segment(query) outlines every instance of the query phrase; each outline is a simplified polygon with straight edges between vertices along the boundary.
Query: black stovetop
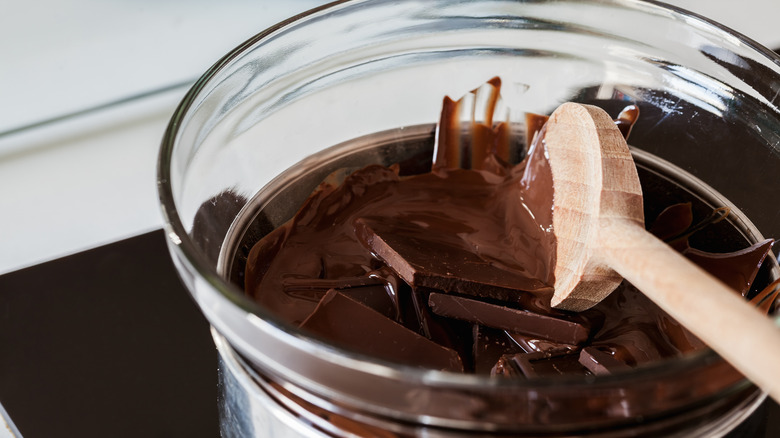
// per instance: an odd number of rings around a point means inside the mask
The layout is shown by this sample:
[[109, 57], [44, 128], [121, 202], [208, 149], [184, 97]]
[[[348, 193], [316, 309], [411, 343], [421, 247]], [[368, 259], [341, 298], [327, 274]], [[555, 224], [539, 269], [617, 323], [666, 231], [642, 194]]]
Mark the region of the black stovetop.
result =
[[206, 321], [180, 281], [168, 254], [163, 231], [157, 231], [0, 276], [0, 401], [23, 437], [218, 437], [217, 388], [217, 355]]
[[[0, 401], [24, 438], [54, 437], [218, 437], [217, 384], [217, 356], [206, 321], [179, 280], [166, 248], [164, 232], [160, 230], [0, 276]], [[751, 418], [729, 437], [780, 437], [780, 408], [774, 402], [766, 402]]]

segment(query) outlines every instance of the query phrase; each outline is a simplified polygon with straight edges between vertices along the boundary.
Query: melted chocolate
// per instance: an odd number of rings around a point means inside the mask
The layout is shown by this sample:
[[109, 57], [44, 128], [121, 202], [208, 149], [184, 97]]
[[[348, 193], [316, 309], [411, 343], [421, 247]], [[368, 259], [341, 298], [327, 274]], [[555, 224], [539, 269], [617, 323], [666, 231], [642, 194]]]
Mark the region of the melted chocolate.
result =
[[[501, 79], [495, 76], [482, 86], [472, 91], [457, 101], [444, 97], [436, 141], [437, 149], [434, 154], [432, 171], [437, 172], [443, 169], [495, 169], [497, 162], [506, 163], [511, 161], [512, 145], [509, 125], [504, 122], [494, 123], [495, 109], [500, 98]], [[473, 111], [465, 115], [470, 118], [467, 123], [468, 129], [463, 130], [461, 126], [462, 112], [470, 105], [474, 106], [481, 101], [485, 102], [484, 115], [482, 120], [476, 120]]]
[[[402, 179], [389, 168], [370, 166], [349, 175], [340, 186], [322, 188], [310, 198], [294, 219], [259, 242], [250, 253], [247, 264], [246, 289], [260, 302], [292, 322], [300, 322], [313, 311], [315, 303], [304, 304], [289, 294], [257, 292], [289, 290], [289, 284], [307, 279], [338, 281], [342, 279], [365, 276], [384, 262], [413, 287], [452, 288], [461, 292], [478, 295], [482, 293], [507, 299], [510, 292], [517, 296], [519, 287], [527, 291], [550, 291], [551, 270], [549, 230], [541, 229], [528, 211], [512, 205], [520, 196], [498, 196], [519, 191], [520, 174], [515, 171], [503, 178], [480, 171], [454, 170], [412, 176]], [[462, 272], [464, 266], [479, 264], [480, 268]], [[503, 218], [512, 215], [514, 222], [506, 226]], [[467, 284], [461, 291], [456, 285]]]
[[[357, 218], [354, 222], [357, 237], [369, 251], [389, 266], [408, 284], [414, 288], [422, 287], [481, 296], [509, 299], [519, 290], [526, 291], [550, 290], [549, 286], [520, 269], [505, 269], [485, 254], [481, 254], [468, 246], [458, 234], [463, 224], [457, 221], [398, 222], [385, 218], [375, 220], [368, 218]], [[447, 229], [451, 224], [456, 230]]]
[[[526, 133], [531, 145], [526, 159], [513, 166], [508, 124], [492, 121], [501, 81], [493, 80], [471, 94], [487, 95], [489, 110], [481, 121], [472, 120], [465, 132], [459, 118], [464, 101], [445, 98], [431, 172], [400, 177], [398, 167], [368, 166], [341, 179], [333, 178], [320, 185], [290, 221], [267, 235], [250, 250], [244, 285], [248, 294], [283, 319], [340, 346], [394, 362], [415, 366], [526, 378], [551, 374], [600, 374], [623, 371], [637, 365], [702, 349], [705, 345], [626, 281], [607, 298], [586, 312], [575, 314], [550, 308], [555, 239], [552, 227], [551, 174], [544, 153], [544, 116], [526, 116]], [[695, 223], [691, 204], [678, 204], [665, 209], [648, 229], [744, 295], [750, 288], [772, 241], [765, 241], [739, 251], [722, 254], [691, 249], [689, 237], [723, 219], [728, 212], [720, 209]], [[636, 107], [626, 107], [615, 121], [626, 136], [639, 115]], [[755, 297], [767, 312], [779, 287]]]

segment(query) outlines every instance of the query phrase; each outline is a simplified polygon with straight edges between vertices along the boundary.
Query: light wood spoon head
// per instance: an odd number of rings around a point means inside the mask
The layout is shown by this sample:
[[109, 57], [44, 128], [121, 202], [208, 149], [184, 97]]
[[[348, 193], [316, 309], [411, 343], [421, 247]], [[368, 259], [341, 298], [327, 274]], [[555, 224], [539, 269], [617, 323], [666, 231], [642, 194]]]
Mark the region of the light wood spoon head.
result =
[[625, 141], [609, 116], [598, 108], [576, 104], [564, 104], [554, 112], [547, 124], [544, 140], [552, 178], [553, 200], [552, 218], [557, 254], [553, 306], [571, 310], [584, 310], [594, 305], [611, 293], [624, 277], [666, 312], [703, 341], [777, 401], [780, 401], [780, 381], [777, 377], [780, 360], [780, 331], [773, 320], [763, 315], [740, 295], [645, 230], [643, 222], [642, 195], [636, 168]]
[[620, 284], [623, 278], [598, 256], [598, 233], [602, 218], [623, 219], [644, 225], [642, 193], [636, 168], [624, 137], [610, 116], [598, 107], [573, 103], [564, 103], [552, 114], [548, 122], [543, 140], [553, 180], [553, 227], [557, 241], [553, 307], [575, 311], [585, 310], [600, 302]]

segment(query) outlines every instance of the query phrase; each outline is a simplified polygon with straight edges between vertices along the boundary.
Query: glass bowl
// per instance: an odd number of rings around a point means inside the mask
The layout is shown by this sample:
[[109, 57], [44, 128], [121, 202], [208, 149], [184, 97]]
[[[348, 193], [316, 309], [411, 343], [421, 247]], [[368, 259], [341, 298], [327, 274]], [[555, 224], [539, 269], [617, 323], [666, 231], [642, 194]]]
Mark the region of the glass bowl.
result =
[[[656, 2], [601, 0], [517, 1], [361, 0], [332, 3], [288, 20], [260, 33], [225, 56], [199, 79], [176, 110], [164, 136], [160, 155], [158, 186], [170, 251], [179, 274], [216, 332], [217, 343], [256, 377], [252, 382], [304, 421], [306, 412], [326, 413], [392, 436], [474, 436], [504, 434], [514, 436], [712, 436], [727, 431], [747, 416], [764, 398], [759, 391], [710, 350], [660, 362], [612, 376], [547, 378], [530, 381], [457, 374], [399, 366], [334, 347], [303, 333], [252, 302], [240, 289], [240, 242], [284, 222], [332, 168], [394, 162], [429, 144], [444, 95], [458, 97], [496, 75], [504, 80], [506, 92], [521, 93], [522, 111], [547, 114], [564, 101], [595, 103], [612, 112], [629, 102], [639, 104], [642, 114], [629, 139], [638, 157], [652, 157], [673, 178], [677, 174], [706, 184], [703, 199], [728, 199], [735, 211], [735, 224], [748, 240], [780, 235], [777, 177], [780, 173], [780, 114], [776, 102], [780, 89], [780, 61], [775, 54], [745, 37], [693, 14]], [[268, 193], [294, 183], [261, 218], [258, 212]], [[348, 428], [332, 426], [331, 436], [348, 436]]]

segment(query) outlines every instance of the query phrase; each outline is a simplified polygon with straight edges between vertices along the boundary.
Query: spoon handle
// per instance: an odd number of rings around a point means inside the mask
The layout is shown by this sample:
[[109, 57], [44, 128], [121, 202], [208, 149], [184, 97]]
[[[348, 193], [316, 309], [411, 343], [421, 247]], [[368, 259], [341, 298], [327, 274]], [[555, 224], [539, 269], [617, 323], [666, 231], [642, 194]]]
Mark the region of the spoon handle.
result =
[[599, 223], [597, 256], [640, 290], [660, 307], [697, 336], [776, 401], [780, 401], [780, 329], [773, 319], [764, 315], [737, 293], [661, 241], [635, 222], [623, 219], [601, 218]]

